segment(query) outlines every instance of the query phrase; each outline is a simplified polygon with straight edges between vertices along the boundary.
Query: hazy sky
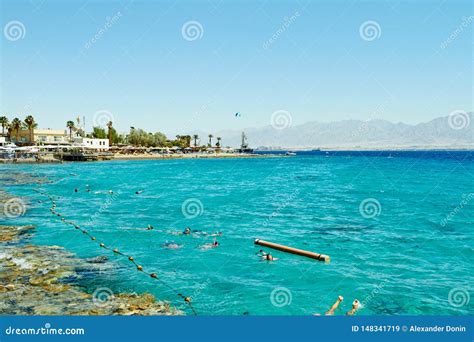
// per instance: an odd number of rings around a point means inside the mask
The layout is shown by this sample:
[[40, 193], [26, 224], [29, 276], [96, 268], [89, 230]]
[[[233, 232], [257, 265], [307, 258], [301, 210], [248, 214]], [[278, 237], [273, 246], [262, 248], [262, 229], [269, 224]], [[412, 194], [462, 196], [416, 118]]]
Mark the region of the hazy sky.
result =
[[[379, 118], [397, 122], [417, 123], [448, 114], [455, 110], [472, 111], [473, 78], [472, 31], [474, 20], [471, 1], [146, 1], [51, 1], [45, 0], [9, 1], [1, 0], [1, 91], [0, 112], [11, 117], [33, 114], [41, 127], [64, 128], [67, 120], [84, 115], [89, 128], [97, 111], [111, 112], [114, 124], [121, 132], [132, 126], [169, 133], [197, 130], [208, 132], [269, 125], [272, 112], [284, 110], [290, 113], [294, 126], [311, 120], [326, 121]], [[102, 112], [96, 119], [103, 120]]]

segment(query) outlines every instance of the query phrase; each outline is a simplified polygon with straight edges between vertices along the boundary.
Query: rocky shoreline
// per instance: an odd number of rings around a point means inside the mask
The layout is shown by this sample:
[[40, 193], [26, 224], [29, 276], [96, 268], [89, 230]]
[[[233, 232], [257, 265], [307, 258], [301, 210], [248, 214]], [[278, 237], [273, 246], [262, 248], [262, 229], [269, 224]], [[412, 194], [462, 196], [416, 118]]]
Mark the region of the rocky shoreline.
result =
[[113, 293], [109, 288], [98, 288], [92, 294], [87, 292], [80, 286], [81, 270], [94, 273], [99, 272], [101, 265], [108, 264], [106, 256], [92, 259], [80, 259], [58, 246], [41, 246], [29, 244], [29, 239], [34, 230], [33, 226], [16, 227], [12, 226], [0, 226], [0, 315], [182, 315], [183, 313], [166, 302], [157, 301], [153, 295], [147, 294]]

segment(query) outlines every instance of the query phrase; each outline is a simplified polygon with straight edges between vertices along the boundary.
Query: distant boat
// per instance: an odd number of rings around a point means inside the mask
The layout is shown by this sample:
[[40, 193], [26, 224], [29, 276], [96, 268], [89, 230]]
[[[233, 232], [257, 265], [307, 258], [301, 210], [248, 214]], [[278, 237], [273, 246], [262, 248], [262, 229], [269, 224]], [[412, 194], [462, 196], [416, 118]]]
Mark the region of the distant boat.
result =
[[242, 153], [253, 153], [254, 151], [253, 149], [248, 147], [247, 138], [244, 132], [242, 132], [242, 140], [240, 149], [237, 149], [237, 152]]
[[288, 151], [284, 154], [287, 156], [296, 156], [296, 153], [291, 151]]

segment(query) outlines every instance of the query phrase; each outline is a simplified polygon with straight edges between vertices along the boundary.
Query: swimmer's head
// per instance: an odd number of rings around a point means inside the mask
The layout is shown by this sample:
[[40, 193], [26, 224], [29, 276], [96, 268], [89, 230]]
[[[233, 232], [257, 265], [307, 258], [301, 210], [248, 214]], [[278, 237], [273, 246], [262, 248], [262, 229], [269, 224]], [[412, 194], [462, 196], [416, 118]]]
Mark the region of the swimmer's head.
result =
[[186, 227], [184, 231], [184, 234], [190, 234], [191, 233], [191, 229], [188, 227]]

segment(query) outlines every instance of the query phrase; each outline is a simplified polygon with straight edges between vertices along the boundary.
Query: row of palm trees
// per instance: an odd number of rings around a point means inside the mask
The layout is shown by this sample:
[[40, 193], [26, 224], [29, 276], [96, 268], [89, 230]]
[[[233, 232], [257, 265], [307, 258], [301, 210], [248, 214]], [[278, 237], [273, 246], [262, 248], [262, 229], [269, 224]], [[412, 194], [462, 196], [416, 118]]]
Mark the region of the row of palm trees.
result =
[[15, 136], [17, 142], [20, 140], [20, 133], [22, 129], [27, 129], [29, 134], [29, 141], [34, 144], [34, 129], [38, 126], [35, 120], [32, 115], [28, 115], [23, 121], [16, 117], [10, 122], [6, 116], [0, 116], [0, 124], [2, 127], [2, 135], [6, 136], [5, 135], [5, 129], [7, 132], [6, 137], [7, 135], [11, 139], [12, 136]]
[[[6, 136], [10, 138], [10, 139], [14, 136], [17, 142], [20, 140], [20, 133], [22, 129], [27, 129], [29, 134], [29, 142], [34, 145], [34, 129], [37, 128], [37, 124], [33, 116], [28, 115], [23, 121], [16, 117], [10, 122], [6, 116], [0, 116], [0, 124], [2, 127], [2, 135], [5, 136], [5, 129], [7, 132]], [[74, 121], [70, 120], [66, 122], [66, 126], [69, 131], [70, 140], [72, 140], [72, 135], [73, 131], [77, 131]], [[109, 141], [110, 147], [112, 144], [112, 138], [113, 124], [110, 120], [107, 124], [108, 131], [107, 133]], [[199, 135], [195, 134], [192, 137], [194, 141], [194, 147], [198, 146]], [[208, 137], [209, 139], [208, 143], [208, 147], [212, 147], [212, 141], [213, 135], [209, 133]], [[217, 141], [215, 145], [217, 147], [221, 147], [221, 137], [216, 137]], [[188, 137], [190, 136], [176, 136], [177, 140]], [[187, 144], [189, 145], [189, 139]]]
[[[193, 137], [194, 143], [194, 147], [197, 147], [197, 141], [199, 138], [200, 137], [196, 134], [194, 134]], [[211, 134], [209, 134], [208, 137], [209, 138], [208, 147], [212, 147], [212, 138], [215, 137]], [[221, 142], [222, 138], [220, 137], [216, 137], [217, 140], [216, 147], [221, 147]]]

